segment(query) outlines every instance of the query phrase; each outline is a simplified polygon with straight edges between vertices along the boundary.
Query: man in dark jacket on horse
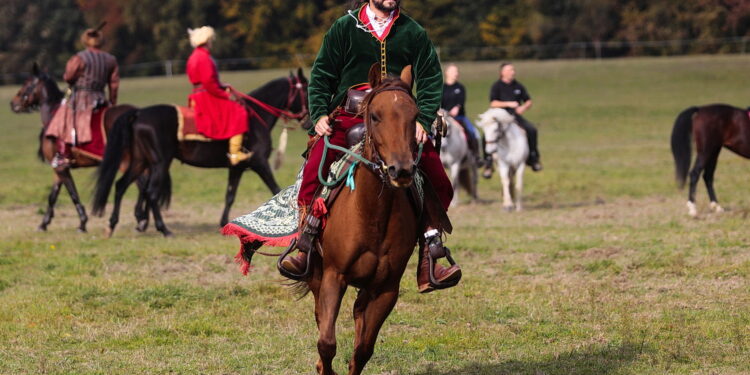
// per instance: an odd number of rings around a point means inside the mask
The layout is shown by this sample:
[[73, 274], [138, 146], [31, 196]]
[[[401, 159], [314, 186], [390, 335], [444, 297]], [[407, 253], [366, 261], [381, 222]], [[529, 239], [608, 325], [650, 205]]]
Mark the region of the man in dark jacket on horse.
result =
[[[96, 29], [87, 29], [81, 37], [81, 41], [86, 48], [75, 55], [68, 60], [63, 78], [71, 87], [71, 94], [54, 115], [45, 133], [49, 137], [57, 138], [57, 152], [51, 163], [54, 168], [65, 167], [73, 160], [69, 145], [79, 145], [92, 141], [91, 119], [94, 112], [110, 105], [116, 105], [119, 82], [119, 73], [116, 57], [99, 49], [104, 43], [104, 38], [100, 30], [101, 26]], [[107, 102], [104, 91], [105, 86], [109, 86], [109, 102]]]
[[[515, 70], [513, 64], [509, 63], [502, 63], [500, 67], [500, 78], [493, 85], [490, 91], [490, 107], [495, 108], [502, 108], [506, 110], [515, 117], [519, 126], [523, 128], [526, 133], [529, 147], [529, 155], [526, 162], [534, 171], [538, 171], [542, 170], [539, 152], [537, 148], [537, 130], [532, 123], [527, 120], [522, 116], [532, 105], [532, 101], [525, 87], [515, 79]], [[490, 168], [485, 171], [485, 178], [492, 174]], [[491, 162], [488, 167], [492, 168]]]
[[[346, 131], [355, 125], [364, 122], [362, 118], [341, 107], [351, 87], [363, 88], [362, 84], [367, 82], [369, 69], [375, 63], [380, 63], [382, 75], [391, 74], [398, 75], [406, 65], [412, 65], [417, 88], [416, 99], [420, 111], [415, 126], [416, 141], [424, 145], [419, 167], [434, 188], [440, 202], [426, 202], [425, 205], [437, 205], [439, 210], [447, 210], [453, 195], [452, 186], [442, 166], [438, 153], [427, 137], [440, 107], [443, 83], [439, 59], [426, 32], [417, 22], [400, 12], [399, 6], [400, 0], [355, 1], [356, 8], [336, 21], [326, 34], [312, 69], [308, 91], [311, 121], [316, 125], [310, 134], [319, 138], [328, 135], [332, 144], [346, 146]], [[307, 163], [304, 169], [298, 200], [303, 212], [300, 216], [304, 218], [305, 208], [309, 208], [320, 185], [317, 174], [320, 163], [324, 163], [324, 176], [328, 173], [327, 168], [337, 155], [330, 152], [323, 161], [323, 141], [318, 141], [310, 149]], [[320, 230], [320, 219], [308, 214], [301, 224], [297, 245], [300, 254], [283, 259], [281, 265], [285, 270], [295, 274], [304, 272], [308, 255]], [[417, 279], [420, 292], [425, 293], [436, 289], [430, 279], [430, 265], [427, 254], [432, 247], [433, 254], [443, 252], [440, 226], [427, 217], [425, 232], [425, 245], [420, 256]], [[434, 263], [433, 277], [439, 283], [457, 282], [461, 275], [460, 268], [455, 265], [447, 268]]]

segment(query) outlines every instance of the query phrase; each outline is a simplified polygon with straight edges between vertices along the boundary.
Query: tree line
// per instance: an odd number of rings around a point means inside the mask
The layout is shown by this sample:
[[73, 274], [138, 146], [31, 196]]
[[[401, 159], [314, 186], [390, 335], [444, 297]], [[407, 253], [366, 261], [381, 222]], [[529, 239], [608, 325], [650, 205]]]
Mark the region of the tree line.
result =
[[[314, 56], [328, 27], [350, 7], [351, 1], [335, 0], [4, 0], [0, 3], [0, 78], [27, 71], [32, 61], [37, 61], [59, 75], [68, 57], [80, 48], [79, 37], [83, 29], [105, 22], [106, 49], [112, 52], [123, 65], [154, 61], [186, 59], [191, 50], [186, 33], [186, 28], [210, 25], [216, 28], [218, 36], [213, 52], [217, 58], [244, 57], [264, 57], [245, 64], [241, 68], [255, 68], [309, 64]], [[750, 2], [745, 0], [700, 0], [684, 1], [660, 0], [402, 0], [404, 11], [423, 25], [443, 54], [455, 60], [579, 57], [583, 56], [612, 57], [647, 54], [651, 55], [738, 52], [741, 45], [708, 43], [635, 43], [645, 41], [713, 40], [750, 37]]]

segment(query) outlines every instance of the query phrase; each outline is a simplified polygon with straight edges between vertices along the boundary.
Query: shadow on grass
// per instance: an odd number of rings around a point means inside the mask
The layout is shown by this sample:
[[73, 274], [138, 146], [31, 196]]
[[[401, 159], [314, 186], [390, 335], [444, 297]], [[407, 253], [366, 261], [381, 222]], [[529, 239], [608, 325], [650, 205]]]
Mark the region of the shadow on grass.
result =
[[534, 375], [556, 375], [583, 374], [600, 375], [613, 373], [633, 361], [648, 348], [644, 348], [641, 344], [626, 343], [619, 345], [610, 345], [603, 347], [593, 347], [576, 350], [540, 360], [511, 360], [500, 363], [482, 363], [474, 362], [467, 364], [460, 368], [444, 370], [430, 366], [425, 370], [413, 375], [447, 375], [460, 374], [483, 375], [527, 374]]

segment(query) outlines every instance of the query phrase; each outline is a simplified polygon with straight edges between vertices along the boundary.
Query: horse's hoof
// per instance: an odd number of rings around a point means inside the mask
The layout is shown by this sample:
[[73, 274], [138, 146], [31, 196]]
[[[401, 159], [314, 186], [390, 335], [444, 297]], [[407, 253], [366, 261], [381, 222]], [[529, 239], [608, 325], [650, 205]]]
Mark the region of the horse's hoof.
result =
[[710, 205], [711, 210], [716, 213], [723, 213], [724, 211], [724, 209], [717, 203], [719, 202], [711, 202]]
[[170, 238], [174, 237], [174, 234], [170, 231], [166, 229], [162, 231], [163, 236], [166, 238]]
[[114, 230], [114, 228], [108, 227], [106, 229], [105, 227], [104, 233], [106, 238], [111, 238], [113, 234]]
[[79, 227], [77, 230], [78, 233], [87, 233], [87, 229], [84, 227]]
[[503, 206], [503, 210], [507, 212], [512, 212], [514, 209], [514, 207], [512, 206]]
[[146, 220], [139, 220], [137, 224], [135, 230], [142, 233], [145, 232], [148, 226], [148, 221]]
[[688, 212], [689, 216], [694, 217], [694, 218], [697, 217], [697, 210], [696, 205], [692, 202], [688, 201], [687, 204]]
[[46, 225], [41, 225], [37, 227], [37, 231], [40, 232], [46, 232], [47, 230], [47, 229]]

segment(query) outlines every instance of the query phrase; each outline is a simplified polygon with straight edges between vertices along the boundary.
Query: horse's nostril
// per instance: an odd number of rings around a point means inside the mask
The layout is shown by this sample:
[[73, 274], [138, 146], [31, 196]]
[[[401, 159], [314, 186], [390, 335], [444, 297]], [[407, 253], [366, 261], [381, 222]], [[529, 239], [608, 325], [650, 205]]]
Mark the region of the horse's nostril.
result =
[[388, 174], [391, 178], [395, 178], [397, 177], [396, 168], [395, 166], [390, 166], [387, 168]]

